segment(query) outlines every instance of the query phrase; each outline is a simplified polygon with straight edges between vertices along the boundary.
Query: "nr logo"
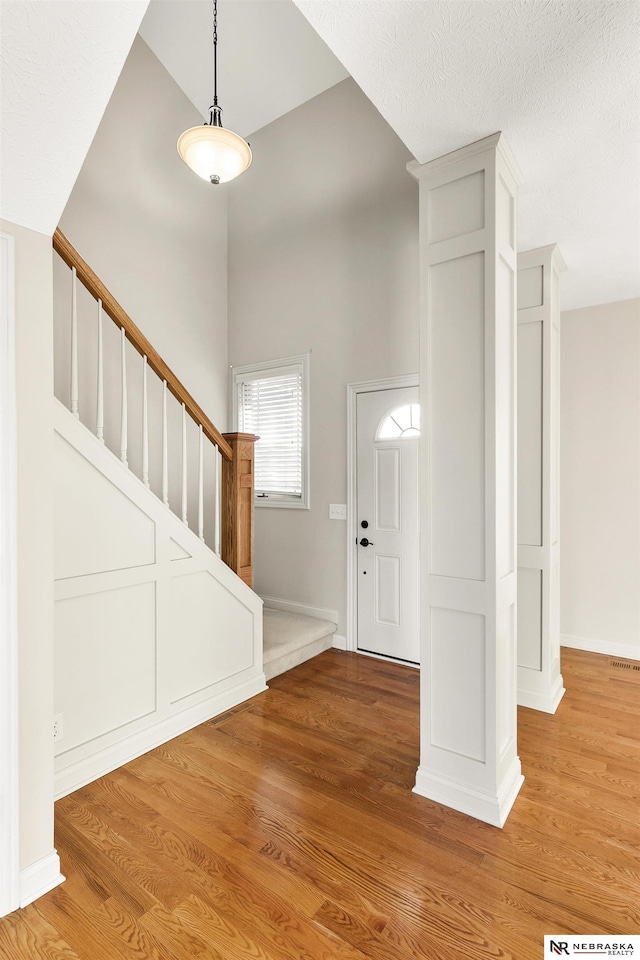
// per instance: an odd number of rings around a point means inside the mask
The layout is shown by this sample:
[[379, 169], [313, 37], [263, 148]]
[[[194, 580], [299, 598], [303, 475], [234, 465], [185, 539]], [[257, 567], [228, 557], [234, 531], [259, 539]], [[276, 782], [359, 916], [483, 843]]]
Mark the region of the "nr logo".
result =
[[558, 941], [550, 940], [550, 950], [552, 954], [557, 955], [564, 955], [569, 956], [569, 952], [568, 943], [565, 941]]

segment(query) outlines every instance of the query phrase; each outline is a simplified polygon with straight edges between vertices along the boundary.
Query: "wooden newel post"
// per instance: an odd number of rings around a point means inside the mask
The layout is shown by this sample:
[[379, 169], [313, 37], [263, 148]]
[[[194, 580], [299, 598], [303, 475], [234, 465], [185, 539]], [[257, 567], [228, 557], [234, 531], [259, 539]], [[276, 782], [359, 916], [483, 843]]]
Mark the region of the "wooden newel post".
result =
[[223, 458], [222, 471], [222, 531], [221, 552], [223, 560], [249, 587], [253, 587], [254, 515], [254, 446], [258, 437], [252, 434], [236, 433], [227, 433], [223, 435], [233, 451], [233, 460]]

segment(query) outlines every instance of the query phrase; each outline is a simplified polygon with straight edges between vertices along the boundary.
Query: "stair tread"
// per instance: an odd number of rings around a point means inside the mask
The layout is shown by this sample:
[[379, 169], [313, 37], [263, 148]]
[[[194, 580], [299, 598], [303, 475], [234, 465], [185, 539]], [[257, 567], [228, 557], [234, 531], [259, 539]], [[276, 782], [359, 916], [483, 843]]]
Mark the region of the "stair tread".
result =
[[263, 636], [264, 659], [265, 663], [311, 644], [325, 637], [331, 636], [337, 630], [337, 625], [331, 621], [286, 612], [264, 607]]

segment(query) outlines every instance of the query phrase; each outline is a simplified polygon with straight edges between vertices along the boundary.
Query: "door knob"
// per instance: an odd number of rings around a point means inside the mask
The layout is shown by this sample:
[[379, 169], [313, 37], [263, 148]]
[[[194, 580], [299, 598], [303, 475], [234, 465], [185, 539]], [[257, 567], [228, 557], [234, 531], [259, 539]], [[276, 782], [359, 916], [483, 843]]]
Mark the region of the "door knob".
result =
[[363, 537], [360, 541], [360, 545], [364, 547], [366, 547], [370, 545], [374, 545], [373, 542], [372, 542], [365, 537]]

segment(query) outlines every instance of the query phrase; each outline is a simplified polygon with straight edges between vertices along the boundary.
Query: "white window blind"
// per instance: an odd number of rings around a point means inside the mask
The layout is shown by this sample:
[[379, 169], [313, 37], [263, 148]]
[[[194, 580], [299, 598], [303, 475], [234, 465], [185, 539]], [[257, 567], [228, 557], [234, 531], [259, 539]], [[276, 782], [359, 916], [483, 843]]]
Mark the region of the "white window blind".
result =
[[307, 473], [307, 441], [306, 380], [308, 356], [264, 364], [234, 368], [236, 422], [240, 431], [259, 435], [255, 449], [254, 480], [256, 503], [265, 506], [308, 506]]

